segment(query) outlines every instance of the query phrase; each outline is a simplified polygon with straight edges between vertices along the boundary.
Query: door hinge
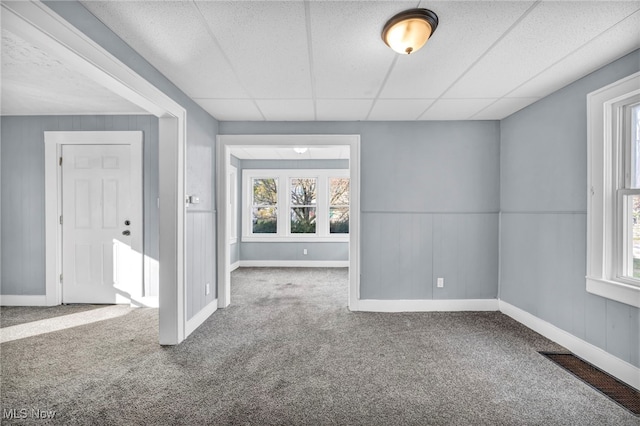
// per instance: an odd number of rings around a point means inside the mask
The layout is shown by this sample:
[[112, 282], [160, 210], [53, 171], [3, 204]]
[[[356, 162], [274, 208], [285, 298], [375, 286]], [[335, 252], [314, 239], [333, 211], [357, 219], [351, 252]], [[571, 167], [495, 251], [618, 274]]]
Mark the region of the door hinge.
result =
[[61, 166], [62, 165], [62, 161], [63, 161], [61, 156], [60, 158], [59, 156], [59, 165]]
[[63, 281], [63, 274], [60, 274], [60, 283], [64, 282]]
[[63, 216], [61, 215], [59, 219], [59, 222], [61, 226], [63, 223]]

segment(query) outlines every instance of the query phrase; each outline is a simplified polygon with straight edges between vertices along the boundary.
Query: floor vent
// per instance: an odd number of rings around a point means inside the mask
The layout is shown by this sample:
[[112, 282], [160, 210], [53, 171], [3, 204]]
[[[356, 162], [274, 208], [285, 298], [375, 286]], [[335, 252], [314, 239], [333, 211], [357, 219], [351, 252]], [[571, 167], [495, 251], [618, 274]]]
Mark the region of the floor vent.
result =
[[581, 359], [570, 353], [539, 352], [540, 353], [605, 395], [637, 416], [640, 416], [640, 392], [599, 369], [591, 364]]

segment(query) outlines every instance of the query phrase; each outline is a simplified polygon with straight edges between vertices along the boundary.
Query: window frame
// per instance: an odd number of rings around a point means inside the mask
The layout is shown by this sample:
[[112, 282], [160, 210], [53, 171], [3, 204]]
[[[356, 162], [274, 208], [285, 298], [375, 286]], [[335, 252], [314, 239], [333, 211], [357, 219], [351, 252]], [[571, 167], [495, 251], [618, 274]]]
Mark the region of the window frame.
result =
[[587, 95], [588, 138], [588, 180], [587, 227], [587, 263], [586, 286], [587, 292], [624, 303], [633, 306], [640, 307], [640, 281], [621, 276], [625, 265], [624, 233], [626, 228], [624, 202], [625, 196], [640, 191], [626, 188], [628, 180], [625, 171], [628, 166], [625, 154], [629, 138], [628, 132], [624, 128], [626, 107], [640, 102], [640, 71]]
[[628, 204], [633, 196], [640, 196], [640, 187], [634, 188], [631, 182], [632, 161], [631, 157], [633, 153], [632, 144], [632, 134], [629, 129], [632, 122], [632, 109], [640, 104], [640, 95], [635, 95], [613, 106], [616, 110], [613, 117], [613, 125], [618, 126], [614, 142], [617, 146], [618, 163], [620, 166], [618, 172], [618, 186], [616, 190], [616, 206], [618, 210], [614, 213], [614, 217], [617, 221], [614, 245], [616, 251], [616, 270], [617, 278], [620, 282], [640, 287], [640, 279], [628, 278], [629, 270], [633, 271], [633, 262], [629, 266], [629, 250], [633, 251], [633, 240], [629, 241], [628, 236], [630, 232], [629, 228], [632, 220], [629, 216], [630, 208]]
[[229, 165], [228, 181], [229, 189], [227, 196], [229, 211], [228, 219], [229, 229], [229, 244], [236, 244], [238, 240], [238, 171], [236, 166]]
[[[330, 230], [331, 225], [330, 221], [331, 217], [330, 213], [332, 208], [344, 208], [348, 209], [349, 213], [349, 218], [350, 220], [351, 209], [350, 205], [351, 203], [349, 199], [349, 204], [331, 204], [331, 179], [340, 179], [344, 177], [330, 176], [327, 181], [328, 189], [327, 191], [328, 199], [327, 203], [328, 207], [327, 211], [329, 216], [327, 223], [329, 227], [328, 233], [331, 235], [341, 235], [339, 234], [348, 235], [350, 232], [344, 233], [331, 233], [331, 228]], [[350, 190], [351, 182], [349, 182], [349, 197], [350, 199]]]
[[[290, 177], [287, 182], [288, 218], [287, 229], [290, 235], [296, 235], [315, 236], [319, 235], [319, 219], [318, 214], [319, 208], [319, 199], [318, 194], [321, 187], [320, 183], [320, 179], [315, 176], [299, 176], [295, 177]], [[315, 204], [310, 204], [302, 205], [294, 204], [291, 198], [291, 194], [293, 186], [292, 181], [295, 180], [302, 180], [305, 179], [311, 179], [315, 180]], [[314, 209], [315, 221], [315, 231], [312, 233], [292, 233], [292, 210], [296, 208], [310, 208]]]
[[[241, 242], [350, 242], [350, 233], [336, 234], [331, 234], [329, 227], [329, 179], [338, 177], [343, 178], [350, 178], [350, 169], [242, 169], [242, 191], [243, 197]], [[277, 232], [269, 234], [253, 233], [252, 225], [252, 195], [251, 182], [257, 178], [274, 178], [278, 180], [278, 206], [277, 213], [278, 223]], [[290, 213], [293, 206], [290, 199], [291, 179], [316, 178], [316, 234], [291, 233], [291, 223]], [[286, 187], [281, 186], [284, 182]]]
[[[283, 203], [283, 192], [281, 186], [281, 179], [276, 175], [265, 173], [250, 176], [245, 184], [243, 180], [243, 187], [246, 191], [247, 197], [247, 210], [243, 209], [243, 216], [246, 216], [246, 221], [247, 229], [252, 236], [265, 235], [275, 236], [281, 234], [282, 228], [281, 215]], [[254, 208], [268, 208], [270, 207], [274, 207], [276, 212], [276, 233], [253, 233], [253, 212]], [[274, 180], [276, 187], [276, 204], [273, 206], [266, 204], [255, 205], [253, 197], [254, 193], [254, 180]]]

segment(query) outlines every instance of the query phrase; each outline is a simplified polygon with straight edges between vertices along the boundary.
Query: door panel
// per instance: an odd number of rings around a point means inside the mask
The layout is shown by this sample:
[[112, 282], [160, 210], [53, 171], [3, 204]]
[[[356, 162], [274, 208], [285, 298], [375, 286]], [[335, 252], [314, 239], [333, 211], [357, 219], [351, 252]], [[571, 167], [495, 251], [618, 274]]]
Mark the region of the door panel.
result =
[[141, 210], [142, 200], [132, 196], [131, 180], [132, 172], [130, 145], [64, 145], [62, 169], [62, 213], [63, 269], [62, 294], [64, 303], [129, 303], [131, 296], [142, 294], [142, 250], [138, 243], [142, 240], [142, 224], [132, 216]]

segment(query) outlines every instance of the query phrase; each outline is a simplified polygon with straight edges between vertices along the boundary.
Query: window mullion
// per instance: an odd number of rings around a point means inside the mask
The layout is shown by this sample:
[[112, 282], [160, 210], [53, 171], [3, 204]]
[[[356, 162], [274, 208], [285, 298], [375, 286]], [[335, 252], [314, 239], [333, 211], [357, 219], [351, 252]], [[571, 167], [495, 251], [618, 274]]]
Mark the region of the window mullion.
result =
[[316, 209], [317, 219], [316, 218], [318, 235], [325, 237], [329, 235], [329, 229], [328, 222], [329, 218], [328, 207], [329, 197], [328, 176], [317, 176], [317, 205]]
[[290, 211], [290, 176], [283, 172], [277, 174], [279, 179], [278, 196], [278, 219], [279, 225], [277, 235], [280, 236], [287, 236], [291, 235], [290, 228], [290, 221], [289, 217]]

